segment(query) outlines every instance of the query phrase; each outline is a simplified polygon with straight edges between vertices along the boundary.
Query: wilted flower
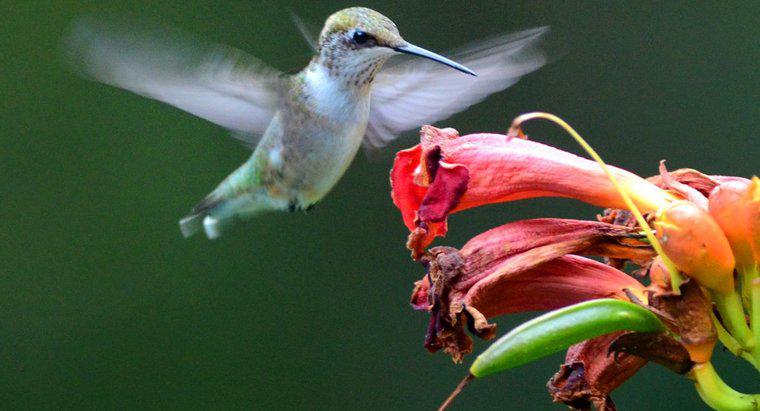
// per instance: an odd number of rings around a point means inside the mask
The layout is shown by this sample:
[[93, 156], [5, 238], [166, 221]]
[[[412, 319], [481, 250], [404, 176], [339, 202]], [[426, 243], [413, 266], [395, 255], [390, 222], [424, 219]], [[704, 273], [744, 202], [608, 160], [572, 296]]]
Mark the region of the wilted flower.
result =
[[648, 247], [634, 239], [635, 230], [599, 222], [555, 219], [537, 219], [520, 221], [501, 226], [474, 237], [460, 250], [448, 247], [436, 247], [429, 250], [422, 259], [427, 268], [427, 275], [416, 284], [411, 303], [415, 308], [431, 311], [431, 318], [425, 345], [431, 352], [443, 348], [458, 361], [471, 350], [472, 342], [463, 329], [468, 325], [479, 336], [490, 339], [495, 328], [486, 319], [509, 313], [553, 309], [595, 298], [614, 298], [627, 299], [626, 289], [641, 299], [646, 299], [643, 286], [637, 281], [619, 270], [587, 258], [566, 255], [571, 253], [604, 255], [619, 258], [645, 258], [653, 255]]

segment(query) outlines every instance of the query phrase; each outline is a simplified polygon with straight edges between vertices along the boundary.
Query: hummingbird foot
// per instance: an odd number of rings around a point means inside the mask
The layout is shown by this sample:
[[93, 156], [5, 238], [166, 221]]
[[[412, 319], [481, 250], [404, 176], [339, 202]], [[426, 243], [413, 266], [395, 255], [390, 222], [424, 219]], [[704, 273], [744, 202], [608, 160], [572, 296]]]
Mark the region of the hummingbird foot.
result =
[[313, 203], [306, 206], [305, 207], [296, 200], [291, 200], [293, 201], [289, 202], [287, 210], [292, 213], [294, 212], [301, 211], [308, 213], [315, 207], [316, 203]]

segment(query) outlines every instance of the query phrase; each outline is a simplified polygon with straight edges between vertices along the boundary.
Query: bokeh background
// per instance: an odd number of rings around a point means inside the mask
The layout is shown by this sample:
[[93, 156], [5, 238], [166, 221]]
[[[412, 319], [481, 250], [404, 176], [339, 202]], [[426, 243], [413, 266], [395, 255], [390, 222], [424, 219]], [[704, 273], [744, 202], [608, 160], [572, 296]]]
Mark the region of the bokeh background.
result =
[[[78, 408], [433, 409], [466, 373], [466, 365], [454, 365], [445, 354], [428, 354], [421, 346], [428, 316], [410, 309], [407, 298], [422, 269], [410, 260], [403, 244], [407, 233], [389, 197], [388, 173], [393, 151], [414, 144], [413, 132], [376, 161], [360, 155], [334, 191], [310, 214], [276, 214], [242, 224], [217, 241], [181, 238], [176, 221], [250, 154], [220, 128], [168, 106], [71, 76], [60, 63], [60, 39], [69, 21], [82, 14], [108, 12], [144, 15], [210, 40], [237, 46], [286, 71], [307, 63], [310, 52], [289, 19], [291, 11], [318, 25], [347, 2], [223, 1], [2, 1], [0, 32], [0, 401], [4, 408]], [[563, 56], [509, 90], [441, 123], [464, 132], [505, 130], [515, 115], [532, 110], [548, 110], [569, 120], [608, 161], [643, 175], [655, 174], [659, 159], [668, 159], [669, 168], [694, 167], [708, 173], [748, 176], [758, 172], [760, 2], [714, 2], [484, 1], [450, 2], [377, 1], [365, 4], [393, 18], [407, 39], [438, 52], [493, 34], [541, 25], [552, 25], [552, 43]], [[473, 384], [460, 396], [455, 409], [564, 409], [552, 403], [543, 386], [564, 358], [560, 355]], [[493, 206], [461, 213], [452, 218], [449, 237], [437, 243], [458, 246], [479, 232], [514, 219], [545, 216], [592, 218], [598, 210], [569, 200], [545, 199]], [[651, 364], [613, 396], [621, 409], [690, 409], [703, 407], [688, 381]], [[738, 389], [758, 391], [757, 373], [720, 351], [716, 361], [725, 378]], [[534, 125], [528, 128], [533, 138], [579, 153], [567, 136], [552, 126]], [[534, 314], [500, 319], [500, 334]]]

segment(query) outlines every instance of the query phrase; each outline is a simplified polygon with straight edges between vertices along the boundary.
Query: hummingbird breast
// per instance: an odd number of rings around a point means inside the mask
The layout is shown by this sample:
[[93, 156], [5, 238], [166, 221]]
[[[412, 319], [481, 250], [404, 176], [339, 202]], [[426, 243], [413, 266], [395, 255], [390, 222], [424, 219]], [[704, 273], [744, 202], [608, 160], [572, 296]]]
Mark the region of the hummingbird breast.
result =
[[292, 78], [291, 88], [281, 108], [276, 114], [253, 155], [254, 167], [259, 172], [261, 185], [267, 189], [269, 195], [304, 208], [322, 199], [333, 187], [344, 173], [357, 153], [366, 130], [369, 112], [369, 87], [347, 87], [346, 83], [331, 75], [324, 66], [312, 64]]

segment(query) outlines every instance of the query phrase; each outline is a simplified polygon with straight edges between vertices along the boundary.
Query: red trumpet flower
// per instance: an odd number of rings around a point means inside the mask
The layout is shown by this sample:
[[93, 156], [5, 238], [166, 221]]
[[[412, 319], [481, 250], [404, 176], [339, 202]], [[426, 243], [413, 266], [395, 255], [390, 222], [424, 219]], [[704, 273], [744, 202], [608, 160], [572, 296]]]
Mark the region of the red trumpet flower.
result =
[[[433, 241], [434, 237], [446, 235], [446, 217], [452, 213], [485, 204], [548, 196], [575, 198], [597, 206], [616, 208], [626, 207], [620, 195], [599, 166], [594, 162], [540, 143], [498, 134], [474, 134], [460, 137], [456, 130], [424, 126], [421, 131], [421, 144], [397, 154], [391, 174], [392, 197], [395, 205], [400, 209], [406, 226], [412, 231], [408, 244], [415, 257], [420, 256], [423, 249]], [[673, 197], [653, 184], [625, 170], [611, 167], [612, 172], [624, 188], [630, 192], [636, 205], [646, 211], [655, 211], [669, 202]]]

